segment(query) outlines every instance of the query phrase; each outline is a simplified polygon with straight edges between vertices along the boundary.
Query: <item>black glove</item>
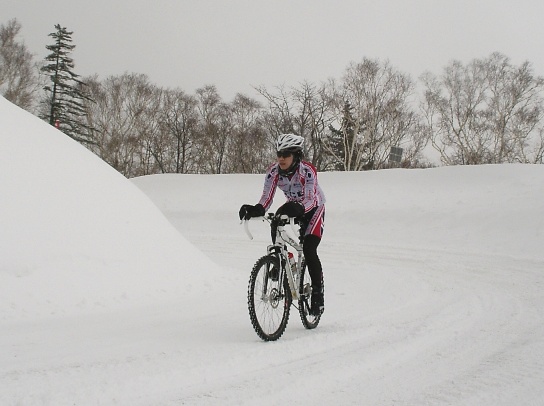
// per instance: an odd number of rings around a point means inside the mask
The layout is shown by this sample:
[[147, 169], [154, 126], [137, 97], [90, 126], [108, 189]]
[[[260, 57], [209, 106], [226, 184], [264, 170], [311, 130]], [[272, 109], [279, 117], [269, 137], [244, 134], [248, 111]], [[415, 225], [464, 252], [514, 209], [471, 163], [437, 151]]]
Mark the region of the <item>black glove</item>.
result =
[[280, 206], [276, 212], [276, 215], [286, 215], [289, 217], [297, 217], [302, 216], [305, 212], [304, 206], [300, 203], [298, 202], [290, 201], [283, 204], [285, 205]]
[[239, 212], [239, 216], [240, 220], [248, 220], [253, 217], [260, 217], [265, 215], [265, 211], [264, 207], [260, 204], [254, 205], [256, 206], [245, 204], [243, 205], [242, 205]]

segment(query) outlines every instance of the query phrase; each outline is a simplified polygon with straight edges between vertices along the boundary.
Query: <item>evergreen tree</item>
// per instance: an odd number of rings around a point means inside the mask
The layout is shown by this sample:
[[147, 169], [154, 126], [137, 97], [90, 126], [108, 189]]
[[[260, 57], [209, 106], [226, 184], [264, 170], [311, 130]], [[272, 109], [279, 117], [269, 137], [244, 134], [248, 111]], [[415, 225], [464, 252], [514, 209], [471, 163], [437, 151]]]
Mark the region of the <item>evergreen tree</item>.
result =
[[54, 125], [58, 125], [61, 130], [73, 139], [83, 143], [93, 143], [92, 128], [85, 123], [86, 115], [85, 102], [93, 102], [84, 92], [85, 85], [73, 71], [75, 65], [73, 59], [69, 56], [75, 47], [72, 43], [72, 33], [58, 24], [54, 26], [57, 31], [48, 35], [54, 39], [54, 44], [45, 46], [51, 53], [45, 58], [46, 63], [41, 69], [51, 80], [51, 84], [44, 87], [47, 95], [45, 102], [46, 109], [40, 117]]
[[334, 157], [334, 165], [333, 170], [340, 171], [345, 171], [367, 169], [365, 165], [361, 163], [361, 155], [368, 149], [366, 144], [364, 144], [362, 134], [365, 128], [364, 123], [359, 121], [354, 117], [353, 108], [348, 101], [344, 101], [343, 114], [339, 130], [332, 125], [329, 125], [330, 135], [325, 141], [327, 150]]

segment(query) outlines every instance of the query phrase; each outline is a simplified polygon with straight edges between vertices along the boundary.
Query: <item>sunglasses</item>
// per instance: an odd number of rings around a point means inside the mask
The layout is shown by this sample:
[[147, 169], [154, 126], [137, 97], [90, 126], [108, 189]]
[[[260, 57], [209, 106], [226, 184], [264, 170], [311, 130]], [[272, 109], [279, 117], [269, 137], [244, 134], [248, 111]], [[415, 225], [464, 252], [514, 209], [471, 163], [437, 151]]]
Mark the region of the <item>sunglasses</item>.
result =
[[289, 151], [278, 151], [277, 153], [277, 157], [280, 158], [287, 158], [293, 155], [293, 153]]

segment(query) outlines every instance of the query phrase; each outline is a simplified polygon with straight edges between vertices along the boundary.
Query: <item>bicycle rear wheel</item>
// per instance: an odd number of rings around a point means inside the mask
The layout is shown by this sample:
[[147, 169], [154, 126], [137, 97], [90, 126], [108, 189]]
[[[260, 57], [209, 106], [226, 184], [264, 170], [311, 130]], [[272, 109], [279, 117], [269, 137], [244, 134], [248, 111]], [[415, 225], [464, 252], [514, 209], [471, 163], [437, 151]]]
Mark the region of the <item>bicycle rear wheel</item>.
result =
[[[310, 314], [312, 286], [310, 276], [308, 272], [305, 264], [303, 264], [300, 277], [299, 286], [299, 291], [301, 294], [298, 303], [298, 308], [301, 319], [303, 326], [307, 329], [313, 329], [317, 327], [320, 321], [321, 314], [314, 316]], [[322, 280], [322, 288], [323, 286], [323, 277]]]
[[250, 276], [248, 288], [248, 308], [251, 322], [255, 331], [260, 338], [266, 341], [273, 341], [279, 339], [287, 326], [292, 298], [284, 272], [280, 272], [280, 264], [278, 258], [272, 255], [268, 255], [259, 259], [254, 266]]

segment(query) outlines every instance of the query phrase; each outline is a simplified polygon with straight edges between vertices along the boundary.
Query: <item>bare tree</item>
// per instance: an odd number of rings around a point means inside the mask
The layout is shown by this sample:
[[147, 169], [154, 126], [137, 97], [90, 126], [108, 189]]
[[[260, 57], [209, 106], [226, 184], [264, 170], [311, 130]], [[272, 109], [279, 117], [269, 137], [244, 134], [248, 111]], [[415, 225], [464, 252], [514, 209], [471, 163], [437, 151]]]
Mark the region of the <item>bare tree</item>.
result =
[[391, 146], [402, 146], [413, 158], [419, 155], [425, 143], [418, 128], [419, 118], [413, 110], [410, 98], [413, 94], [414, 86], [410, 77], [397, 71], [387, 62], [383, 63], [365, 58], [361, 63], [353, 63], [349, 65], [339, 85], [332, 79], [329, 84], [330, 98], [334, 111], [335, 126], [331, 126], [331, 134], [324, 144], [326, 149], [339, 165], [338, 169], [349, 171], [354, 170], [386, 168]]
[[39, 83], [38, 68], [31, 53], [27, 49], [26, 45], [16, 39], [22, 27], [16, 19], [12, 19], [5, 25], [0, 25], [0, 93], [8, 100], [22, 108], [32, 112], [36, 107], [36, 93], [39, 88]]
[[197, 90], [198, 110], [200, 115], [199, 122], [200, 126], [198, 138], [199, 147], [199, 171], [206, 173], [218, 174], [223, 173], [223, 169], [228, 140], [232, 133], [233, 126], [230, 120], [229, 106], [223, 102], [215, 86], [209, 85]]
[[125, 74], [119, 76], [112, 76], [101, 82], [96, 77], [86, 79], [91, 96], [96, 103], [86, 105], [88, 119], [95, 130], [95, 135], [96, 146], [91, 148], [94, 152], [125, 176], [130, 177], [159, 172], [152, 151], [153, 141], [158, 132], [158, 120], [161, 95], [161, 90], [150, 83], [147, 76], [142, 74]]
[[197, 102], [195, 97], [186, 94], [181, 90], [166, 90], [163, 94], [163, 101], [161, 111], [160, 122], [161, 130], [153, 149], [153, 153], [162, 173], [188, 173], [196, 171], [195, 156], [197, 155], [196, 146], [198, 119]]
[[433, 147], [440, 153], [442, 162], [448, 165], [517, 162], [541, 162], [544, 146], [542, 119], [544, 112], [542, 93], [544, 86], [544, 79], [533, 75], [531, 66], [527, 61], [518, 67], [512, 65], [507, 57], [496, 52], [486, 59], [475, 59], [466, 66], [458, 61], [453, 61], [444, 70], [443, 75], [439, 78], [427, 72], [422, 78], [426, 87], [425, 98], [422, 108], [427, 121], [427, 131], [431, 138]]
[[304, 82], [297, 88], [292, 89], [291, 95], [295, 103], [295, 125], [297, 132], [305, 138], [305, 157], [315, 165], [318, 170], [323, 170], [327, 168], [330, 160], [325, 152], [323, 141], [328, 133], [328, 129], [333, 120], [333, 114], [331, 114], [331, 104], [324, 84], [318, 85], [312, 84], [308, 82]]
[[142, 83], [137, 87], [138, 100], [141, 104], [141, 110], [135, 117], [136, 126], [135, 124], [136, 136], [139, 142], [138, 155], [138, 170], [134, 171], [133, 176], [140, 176], [152, 174], [160, 172], [158, 156], [157, 151], [162, 150], [163, 140], [160, 119], [161, 119], [163, 90], [153, 84], [148, 83]]
[[257, 101], [241, 94], [237, 94], [230, 107], [231, 121], [233, 125], [232, 134], [228, 146], [228, 173], [262, 173], [266, 168], [267, 162], [269, 159], [269, 148], [267, 148], [266, 134], [261, 125], [262, 107]]
[[319, 171], [328, 168], [328, 155], [324, 151], [322, 141], [328, 132], [328, 128], [332, 120], [330, 101], [326, 91], [325, 85], [316, 85], [309, 82], [304, 82], [298, 87], [287, 90], [283, 87], [277, 88], [277, 93], [270, 93], [265, 87], [261, 87], [256, 90], [268, 101], [268, 111], [263, 118], [269, 137], [271, 146], [279, 133], [294, 132], [305, 138], [305, 157], [315, 165]]

